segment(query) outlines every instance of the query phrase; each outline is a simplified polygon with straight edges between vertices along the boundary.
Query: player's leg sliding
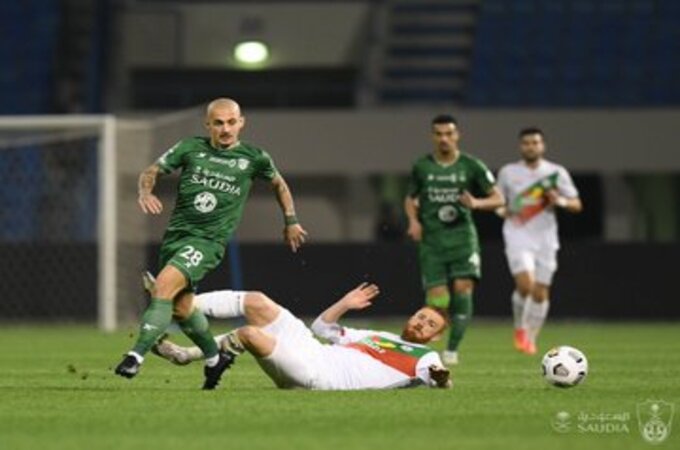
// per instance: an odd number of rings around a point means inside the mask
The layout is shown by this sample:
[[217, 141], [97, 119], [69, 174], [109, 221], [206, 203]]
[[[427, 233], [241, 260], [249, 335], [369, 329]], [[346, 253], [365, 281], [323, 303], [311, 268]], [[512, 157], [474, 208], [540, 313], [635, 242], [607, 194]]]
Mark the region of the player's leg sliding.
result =
[[[157, 355], [176, 365], [182, 366], [203, 359], [203, 353], [200, 348], [196, 346], [188, 347], [183, 347], [174, 343], [167, 338], [167, 336], [163, 336], [151, 349], [152, 353]], [[221, 351], [229, 353], [233, 359], [244, 352], [245, 350], [239, 338], [236, 330], [232, 330], [231, 332], [215, 336], [214, 341]]]
[[195, 304], [198, 309], [206, 315], [215, 318], [225, 319], [230, 318], [241, 317], [245, 315], [245, 305], [247, 292], [243, 291], [222, 290], [199, 294], [195, 298]]
[[[220, 290], [199, 294], [194, 297], [194, 301], [195, 307], [207, 316], [222, 319], [240, 317], [245, 316], [244, 306], [246, 291]], [[155, 289], [155, 278], [149, 271], [145, 271], [142, 276], [144, 288], [151, 294]]]

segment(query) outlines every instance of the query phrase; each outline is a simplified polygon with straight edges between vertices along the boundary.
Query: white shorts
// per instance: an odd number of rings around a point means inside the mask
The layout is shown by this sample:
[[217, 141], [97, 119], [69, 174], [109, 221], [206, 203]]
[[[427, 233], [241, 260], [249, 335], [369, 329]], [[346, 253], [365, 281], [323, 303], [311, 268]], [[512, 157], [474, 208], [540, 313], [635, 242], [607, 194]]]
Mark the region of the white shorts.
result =
[[260, 329], [276, 338], [276, 345], [271, 355], [263, 358], [256, 358], [257, 362], [279, 388], [300, 388], [316, 390], [333, 390], [378, 389], [404, 386], [409, 377], [363, 353], [340, 345], [331, 345], [323, 344], [316, 339], [309, 328], [285, 308], [282, 308], [275, 321]]
[[298, 387], [308, 389], [315, 389], [320, 377], [319, 360], [324, 345], [315, 339], [311, 331], [304, 323], [285, 308], [281, 308], [279, 315], [273, 322], [260, 329], [276, 338], [276, 344], [274, 350], [269, 356], [255, 359], [262, 368], [279, 388], [291, 388]]
[[510, 270], [513, 275], [523, 272], [528, 272], [533, 274], [536, 282], [547, 286], [551, 285], [553, 277], [558, 267], [557, 260], [557, 249], [545, 248], [539, 250], [535, 250], [523, 248], [506, 248], [506, 256]]

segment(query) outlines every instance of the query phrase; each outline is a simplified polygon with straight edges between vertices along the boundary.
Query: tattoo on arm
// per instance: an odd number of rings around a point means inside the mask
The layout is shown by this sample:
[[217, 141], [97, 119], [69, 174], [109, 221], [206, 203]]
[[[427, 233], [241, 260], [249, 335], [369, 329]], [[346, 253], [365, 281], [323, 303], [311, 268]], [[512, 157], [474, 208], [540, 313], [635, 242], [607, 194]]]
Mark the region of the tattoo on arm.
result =
[[281, 176], [277, 176], [272, 182], [278, 202], [280, 206], [283, 211], [284, 215], [289, 216], [295, 215], [294, 203], [293, 200], [292, 195], [285, 180]]
[[154, 188], [158, 174], [159, 174], [160, 168], [157, 164], [153, 164], [145, 169], [139, 176], [138, 185], [138, 190], [140, 195], [145, 194], [150, 194]]

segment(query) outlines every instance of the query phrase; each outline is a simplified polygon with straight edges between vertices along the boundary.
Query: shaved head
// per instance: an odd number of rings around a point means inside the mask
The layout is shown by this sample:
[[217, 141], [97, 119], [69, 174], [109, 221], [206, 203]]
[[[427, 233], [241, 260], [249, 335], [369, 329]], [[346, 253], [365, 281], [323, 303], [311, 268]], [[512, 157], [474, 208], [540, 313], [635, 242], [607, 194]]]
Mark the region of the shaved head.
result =
[[239, 142], [239, 135], [245, 124], [245, 120], [241, 113], [240, 107], [238, 103], [232, 99], [228, 98], [217, 98], [209, 103], [206, 108], [206, 112], [205, 125], [210, 135], [211, 141], [211, 145], [216, 148], [229, 148], [235, 145]]
[[236, 113], [240, 116], [240, 107], [238, 103], [234, 100], [230, 98], [217, 98], [209, 103], [206, 108], [206, 117], [210, 117], [211, 114], [214, 110], [219, 109], [229, 110]]

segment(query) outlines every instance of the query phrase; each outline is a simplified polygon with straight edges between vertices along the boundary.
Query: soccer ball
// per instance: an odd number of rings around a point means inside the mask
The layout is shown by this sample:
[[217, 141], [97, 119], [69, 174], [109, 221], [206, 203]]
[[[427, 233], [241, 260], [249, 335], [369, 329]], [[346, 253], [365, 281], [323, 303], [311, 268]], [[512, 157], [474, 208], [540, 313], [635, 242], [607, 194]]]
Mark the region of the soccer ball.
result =
[[584, 354], [579, 350], [573, 347], [567, 346], [559, 346], [548, 351], [544, 356], [542, 360], [542, 367], [543, 375], [547, 382], [558, 387], [572, 387], [581, 383], [586, 377], [588, 370], [588, 363]]

